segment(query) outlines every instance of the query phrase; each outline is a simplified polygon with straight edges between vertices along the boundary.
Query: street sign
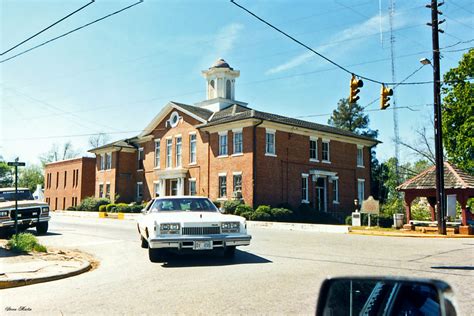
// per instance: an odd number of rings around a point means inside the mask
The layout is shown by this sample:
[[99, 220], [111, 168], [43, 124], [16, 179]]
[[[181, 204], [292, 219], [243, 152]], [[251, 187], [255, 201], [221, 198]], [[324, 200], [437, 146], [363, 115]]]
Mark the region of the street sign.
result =
[[27, 165], [23, 162], [19, 162], [15, 161], [16, 162], [8, 162], [7, 165], [10, 166], [16, 166], [14, 167], [23, 166]]
[[379, 201], [374, 199], [372, 196], [368, 196], [370, 197], [362, 202], [361, 213], [371, 214], [378, 215], [379, 213]]

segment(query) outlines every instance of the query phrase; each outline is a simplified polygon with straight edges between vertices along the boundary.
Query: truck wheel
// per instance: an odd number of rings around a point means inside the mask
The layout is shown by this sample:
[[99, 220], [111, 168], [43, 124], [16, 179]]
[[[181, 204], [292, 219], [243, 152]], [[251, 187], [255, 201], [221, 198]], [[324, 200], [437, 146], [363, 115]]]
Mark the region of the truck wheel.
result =
[[227, 246], [224, 251], [224, 257], [229, 258], [233, 258], [235, 255], [236, 246]]
[[161, 249], [158, 249], [148, 248], [149, 258], [150, 261], [155, 263], [160, 262], [164, 262], [166, 258], [165, 254], [165, 250]]
[[146, 239], [142, 236], [141, 237], [141, 248], [146, 248], [144, 249], [148, 248], [148, 243]]
[[48, 229], [48, 222], [41, 222], [37, 224], [36, 227], [37, 234], [42, 235], [47, 233]]

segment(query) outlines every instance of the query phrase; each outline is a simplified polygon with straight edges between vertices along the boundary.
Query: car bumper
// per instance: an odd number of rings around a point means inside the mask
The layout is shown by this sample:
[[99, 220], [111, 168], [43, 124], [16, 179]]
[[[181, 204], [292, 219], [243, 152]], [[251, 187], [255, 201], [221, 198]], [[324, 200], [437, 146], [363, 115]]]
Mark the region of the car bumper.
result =
[[[39, 218], [38, 218], [18, 219], [18, 225], [22, 225], [26, 224], [30, 226], [34, 226], [33, 225], [38, 223], [39, 222], [46, 222], [50, 220], [52, 218], [49, 216], [43, 216]], [[8, 220], [6, 221], [0, 221], [0, 227], [12, 227], [15, 225], [15, 221], [13, 220]]]
[[230, 246], [245, 246], [250, 245], [251, 235], [227, 235], [221, 234], [219, 235], [195, 236], [182, 236], [150, 237], [148, 240], [149, 247], [154, 249], [157, 248], [169, 248], [181, 250], [182, 249], [194, 249], [194, 242], [199, 241], [212, 241], [212, 249], [217, 248], [224, 248]]

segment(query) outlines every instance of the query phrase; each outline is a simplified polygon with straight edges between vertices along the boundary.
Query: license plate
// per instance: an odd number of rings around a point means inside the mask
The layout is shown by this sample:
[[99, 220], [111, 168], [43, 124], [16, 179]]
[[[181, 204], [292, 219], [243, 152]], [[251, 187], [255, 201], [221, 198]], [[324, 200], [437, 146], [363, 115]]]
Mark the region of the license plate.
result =
[[208, 250], [212, 249], [212, 241], [195, 241], [194, 244], [193, 249], [196, 250]]

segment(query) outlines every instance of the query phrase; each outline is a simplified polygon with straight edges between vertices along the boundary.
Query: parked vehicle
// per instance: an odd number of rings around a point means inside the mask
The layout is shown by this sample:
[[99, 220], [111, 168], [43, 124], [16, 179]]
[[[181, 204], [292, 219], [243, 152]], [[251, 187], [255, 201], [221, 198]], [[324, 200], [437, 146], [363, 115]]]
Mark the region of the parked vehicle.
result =
[[222, 214], [212, 202], [207, 197], [185, 196], [172, 196], [168, 197], [158, 197], [149, 202], [137, 221], [138, 230], [141, 238], [142, 248], [148, 248], [150, 262], [161, 262], [165, 259], [166, 251], [171, 250], [181, 251], [188, 250], [193, 251], [216, 250], [223, 250], [225, 257], [234, 257], [236, 246], [246, 246], [250, 244], [251, 237], [247, 232], [246, 222], [245, 218], [239, 216]]
[[[18, 206], [18, 213], [17, 217], [18, 221], [18, 227], [20, 231], [26, 230], [30, 227], [36, 227], [37, 233], [40, 234], [45, 234], [48, 230], [48, 223], [51, 218], [49, 215], [49, 207], [47, 203], [35, 200], [28, 188], [18, 188], [17, 202]], [[15, 222], [15, 188], [0, 188], [0, 231], [2, 232], [14, 228]]]

